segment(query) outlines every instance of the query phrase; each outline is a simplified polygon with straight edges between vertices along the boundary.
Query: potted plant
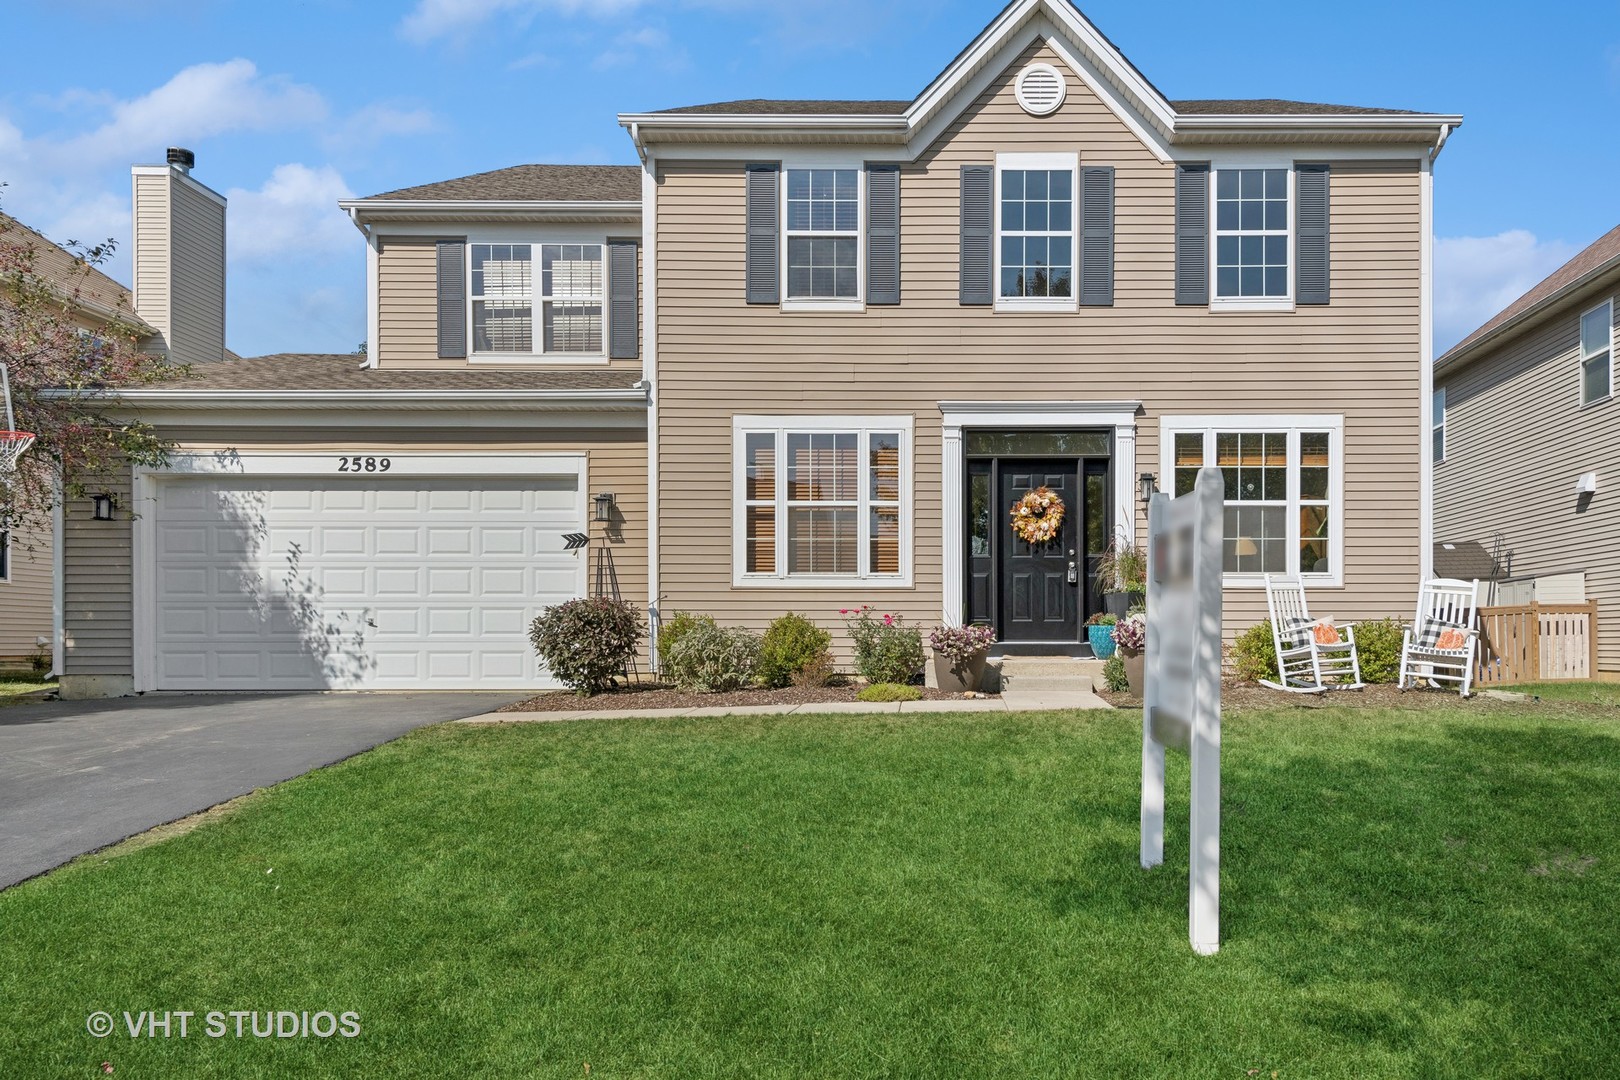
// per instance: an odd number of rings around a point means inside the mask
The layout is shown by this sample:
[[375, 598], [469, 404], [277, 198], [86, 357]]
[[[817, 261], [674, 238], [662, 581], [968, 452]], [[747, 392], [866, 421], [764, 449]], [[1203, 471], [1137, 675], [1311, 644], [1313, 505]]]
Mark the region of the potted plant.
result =
[[1118, 618], [1115, 614], [1099, 613], [1091, 616], [1086, 623], [1088, 640], [1093, 652], [1094, 657], [1100, 660], [1106, 660], [1115, 654], [1116, 647], [1112, 635]]
[[992, 627], [978, 625], [940, 626], [931, 631], [929, 638], [938, 688], [949, 693], [960, 693], [978, 690], [982, 681], [989, 649], [996, 639]]
[[1140, 698], [1143, 694], [1145, 657], [1146, 615], [1138, 613], [1129, 616], [1117, 622], [1113, 629], [1112, 635], [1125, 668], [1131, 694]]
[[1145, 601], [1147, 568], [1147, 556], [1142, 548], [1126, 540], [1123, 533], [1117, 535], [1100, 558], [1095, 576], [1098, 587], [1103, 594], [1105, 611], [1122, 619], [1133, 606]]

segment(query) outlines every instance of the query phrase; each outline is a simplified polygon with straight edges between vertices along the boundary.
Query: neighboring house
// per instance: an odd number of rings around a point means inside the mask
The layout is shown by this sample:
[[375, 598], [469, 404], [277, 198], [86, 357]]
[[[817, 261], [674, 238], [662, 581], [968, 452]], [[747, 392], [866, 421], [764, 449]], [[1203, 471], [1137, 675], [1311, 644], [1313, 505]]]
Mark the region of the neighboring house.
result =
[[1435, 366], [1432, 444], [1436, 485], [1435, 526], [1437, 540], [1490, 542], [1499, 534], [1516, 584], [1535, 578], [1535, 587], [1514, 589], [1502, 599], [1594, 600], [1598, 608], [1598, 668], [1602, 673], [1620, 673], [1620, 560], [1614, 556], [1620, 537], [1620, 404], [1615, 403], [1615, 328], [1620, 317], [1620, 230], [1617, 226], [1439, 358]]
[[[94, 648], [69, 649], [66, 691], [547, 686], [523, 631], [541, 607], [597, 588], [606, 549], [622, 597], [660, 612], [698, 611], [758, 628], [789, 610], [836, 628], [839, 610], [866, 602], [919, 623], [988, 621], [1011, 648], [1086, 655], [1081, 624], [1101, 603], [1089, 571], [1111, 539], [1142, 535], [1141, 481], [1183, 491], [1202, 463], [1229, 468], [1227, 629], [1264, 618], [1264, 573], [1302, 573], [1320, 609], [1345, 619], [1407, 611], [1427, 563], [1432, 160], [1460, 117], [1279, 101], [1169, 101], [1068, 3], [1016, 0], [914, 101], [743, 101], [621, 116], [641, 166], [522, 166], [343, 202], [368, 245], [369, 357], [263, 357], [122, 397], [183, 446], [172, 467], [135, 476], [127, 516], [67, 559], [123, 556], [133, 573], [105, 584]], [[1037, 483], [1059, 490], [1070, 514], [1059, 543], [1043, 550], [1013, 542], [1007, 509]], [[592, 534], [588, 554], [565, 549], [573, 532]]]

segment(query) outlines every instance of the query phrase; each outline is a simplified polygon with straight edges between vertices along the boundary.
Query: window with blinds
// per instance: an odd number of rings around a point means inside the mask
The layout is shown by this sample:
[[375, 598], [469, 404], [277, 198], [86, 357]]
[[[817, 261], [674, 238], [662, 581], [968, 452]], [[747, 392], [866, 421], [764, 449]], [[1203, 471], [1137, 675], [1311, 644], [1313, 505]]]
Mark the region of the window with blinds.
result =
[[[602, 244], [539, 244], [541, 265], [538, 282], [533, 270], [534, 244], [470, 244], [469, 249], [473, 348], [476, 353], [602, 355], [604, 351], [603, 313], [606, 298]], [[541, 335], [537, 344], [532, 318], [538, 305], [542, 316]]]

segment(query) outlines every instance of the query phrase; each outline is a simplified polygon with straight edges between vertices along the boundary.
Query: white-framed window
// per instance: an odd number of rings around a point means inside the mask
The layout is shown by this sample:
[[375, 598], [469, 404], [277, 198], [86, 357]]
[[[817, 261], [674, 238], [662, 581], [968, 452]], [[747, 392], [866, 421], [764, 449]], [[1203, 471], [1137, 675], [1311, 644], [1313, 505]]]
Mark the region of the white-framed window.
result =
[[1614, 333], [1613, 300], [1610, 299], [1584, 313], [1580, 321], [1580, 360], [1582, 387], [1582, 404], [1589, 404], [1609, 398], [1613, 394], [1612, 367]]
[[861, 306], [862, 284], [863, 168], [857, 165], [791, 166], [783, 168], [783, 263], [785, 275], [784, 306], [849, 308]]
[[[475, 243], [468, 244], [472, 345], [474, 355], [569, 357], [604, 357], [603, 315], [605, 300], [604, 244], [598, 243]], [[537, 335], [534, 315], [537, 309], [540, 315]], [[536, 254], [540, 263], [538, 275], [534, 266]]]
[[1438, 387], [1433, 391], [1432, 404], [1432, 460], [1436, 463], [1444, 462], [1446, 454], [1446, 387]]
[[1263, 586], [1264, 574], [1298, 574], [1309, 584], [1338, 587], [1343, 581], [1343, 420], [1341, 415], [1273, 416], [1268, 415], [1166, 417], [1161, 420], [1162, 474], [1170, 477], [1176, 496], [1191, 490], [1199, 469], [1208, 463], [1221, 468], [1225, 485], [1224, 581], [1229, 586]]
[[855, 581], [873, 587], [908, 587], [911, 583], [911, 447], [913, 422], [911, 416], [734, 416], [734, 585], [845, 586]]
[[1077, 256], [1078, 154], [1008, 153], [997, 155], [995, 182], [995, 255], [996, 309], [1001, 310], [1077, 310]]
[[1262, 308], [1290, 307], [1293, 300], [1293, 247], [1292, 216], [1294, 173], [1291, 165], [1217, 167], [1211, 193], [1214, 228], [1212, 245], [1213, 307]]

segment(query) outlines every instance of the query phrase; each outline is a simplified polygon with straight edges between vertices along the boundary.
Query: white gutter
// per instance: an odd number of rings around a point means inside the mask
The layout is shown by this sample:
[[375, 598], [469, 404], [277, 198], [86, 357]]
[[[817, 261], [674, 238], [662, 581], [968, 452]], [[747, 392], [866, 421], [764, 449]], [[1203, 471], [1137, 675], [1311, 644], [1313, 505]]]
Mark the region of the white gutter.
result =
[[1255, 115], [1233, 114], [1176, 114], [1174, 130], [1178, 133], [1242, 129], [1276, 131], [1286, 130], [1336, 132], [1344, 130], [1407, 131], [1418, 133], [1435, 129], [1455, 128], [1463, 123], [1461, 115], [1364, 113], [1360, 114], [1291, 114]]
[[1429, 153], [1429, 160], [1431, 165], [1435, 162], [1445, 146], [1450, 136], [1456, 129], [1456, 125], [1448, 123], [1442, 125], [1436, 144]]
[[363, 220], [381, 220], [415, 218], [442, 220], [461, 220], [505, 217], [572, 218], [588, 220], [617, 220], [638, 219], [641, 213], [639, 200], [445, 200], [361, 199], [339, 201], [339, 207], [350, 214], [357, 225]]
[[46, 390], [39, 395], [48, 400], [88, 400], [197, 409], [262, 408], [295, 407], [313, 409], [428, 409], [455, 406], [519, 410], [540, 407], [589, 407], [630, 411], [647, 406], [647, 389], [634, 387], [621, 389], [591, 390], [509, 389], [495, 390], [307, 390], [135, 389], [86, 391]]

